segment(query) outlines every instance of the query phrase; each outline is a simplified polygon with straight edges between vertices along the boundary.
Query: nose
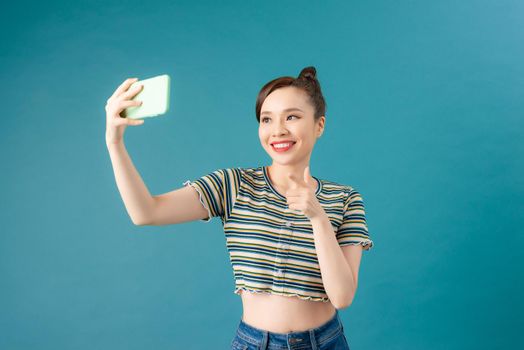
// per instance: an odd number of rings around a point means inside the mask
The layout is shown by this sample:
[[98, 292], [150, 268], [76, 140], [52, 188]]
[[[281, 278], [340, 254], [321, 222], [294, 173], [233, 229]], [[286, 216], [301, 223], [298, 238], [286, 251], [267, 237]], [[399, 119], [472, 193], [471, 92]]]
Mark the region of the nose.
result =
[[278, 136], [287, 134], [288, 133], [285, 127], [285, 124], [281, 122], [276, 122], [278, 123], [274, 123], [274, 127], [272, 131], [272, 135], [274, 136]]

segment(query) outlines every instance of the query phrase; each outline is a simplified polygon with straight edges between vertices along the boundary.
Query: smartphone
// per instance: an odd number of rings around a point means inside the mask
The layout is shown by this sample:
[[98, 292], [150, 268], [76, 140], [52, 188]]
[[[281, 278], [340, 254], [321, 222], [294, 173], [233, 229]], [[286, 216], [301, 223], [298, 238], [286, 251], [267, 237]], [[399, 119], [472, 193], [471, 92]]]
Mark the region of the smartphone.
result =
[[143, 85], [142, 90], [131, 99], [142, 101], [142, 105], [138, 106], [129, 107], [125, 109], [125, 117], [132, 119], [140, 119], [142, 118], [159, 116], [164, 114], [169, 110], [170, 88], [170, 79], [169, 75], [165, 74], [143, 80], [139, 80], [132, 84], [129, 89], [133, 89], [137, 85]]

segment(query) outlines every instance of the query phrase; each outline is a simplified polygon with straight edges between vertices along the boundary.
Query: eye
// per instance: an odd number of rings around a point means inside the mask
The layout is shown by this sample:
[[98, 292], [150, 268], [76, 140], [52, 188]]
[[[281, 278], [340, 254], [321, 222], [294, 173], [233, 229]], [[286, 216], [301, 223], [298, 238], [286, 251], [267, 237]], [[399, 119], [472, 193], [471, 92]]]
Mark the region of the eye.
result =
[[[261, 120], [262, 123], [265, 123], [265, 121], [271, 119], [268, 117], [262, 117]], [[296, 117], [294, 118], [301, 119], [298, 116], [294, 115], [290, 115], [286, 118], [292, 117]]]

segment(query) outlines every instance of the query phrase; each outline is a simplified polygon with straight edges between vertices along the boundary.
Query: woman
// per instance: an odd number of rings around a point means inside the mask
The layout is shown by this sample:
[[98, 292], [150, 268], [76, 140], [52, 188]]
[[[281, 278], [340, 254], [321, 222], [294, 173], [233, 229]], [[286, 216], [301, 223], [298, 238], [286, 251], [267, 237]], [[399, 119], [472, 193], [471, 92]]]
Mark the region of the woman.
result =
[[338, 311], [350, 305], [356, 293], [359, 267], [363, 248], [368, 250], [374, 245], [368, 234], [362, 197], [353, 187], [319, 179], [311, 175], [309, 164], [314, 145], [324, 131], [325, 117], [325, 103], [314, 67], [305, 67], [297, 78], [283, 77], [270, 81], [260, 90], [256, 104], [256, 116], [259, 123], [259, 136], [261, 144], [273, 161], [270, 166], [219, 169], [192, 182], [187, 180], [184, 187], [161, 195], [151, 196], [128, 156], [123, 143], [123, 134], [127, 125], [141, 125], [143, 121], [130, 120], [121, 117], [121, 112], [128, 107], [139, 105], [139, 101], [130, 101], [141, 89], [127, 90], [136, 79], [127, 79], [113, 94], [106, 105], [107, 119], [106, 141], [115, 173], [116, 182], [131, 219], [138, 225], [165, 225], [197, 220], [210, 221], [212, 217], [221, 217], [235, 278], [235, 292], [242, 297], [243, 314], [231, 345], [233, 349], [349, 349]]

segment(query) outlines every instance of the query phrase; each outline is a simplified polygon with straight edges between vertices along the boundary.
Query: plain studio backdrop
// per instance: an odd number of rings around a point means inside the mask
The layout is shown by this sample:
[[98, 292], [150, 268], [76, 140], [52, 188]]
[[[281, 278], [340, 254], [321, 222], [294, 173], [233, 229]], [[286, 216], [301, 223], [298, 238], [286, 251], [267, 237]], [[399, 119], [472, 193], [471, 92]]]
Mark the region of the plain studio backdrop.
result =
[[234, 281], [220, 219], [161, 227], [133, 226], [117, 189], [105, 141], [105, 101], [128, 76], [144, 79], [161, 74], [171, 75], [171, 109], [166, 115], [145, 120], [145, 125], [127, 128], [124, 144], [152, 195], [170, 191], [219, 168], [259, 166], [272, 163], [258, 139], [255, 105], [256, 95], [265, 82], [283, 75], [297, 76], [303, 67], [315, 65], [327, 101], [326, 131], [316, 144], [310, 164], [313, 176], [353, 186], [361, 192], [366, 206], [369, 231], [376, 246], [363, 252], [357, 294], [351, 306], [340, 311], [351, 349], [502, 349], [521, 344], [523, 278], [522, 271], [524, 192], [523, 130], [524, 54], [523, 28], [524, 4], [521, 0], [465, 1], [240, 1], [223, 2], [171, 1], [9, 2], [0, 11], [1, 152], [0, 263], [0, 349], [227, 349], [243, 312], [239, 295], [233, 294]]

